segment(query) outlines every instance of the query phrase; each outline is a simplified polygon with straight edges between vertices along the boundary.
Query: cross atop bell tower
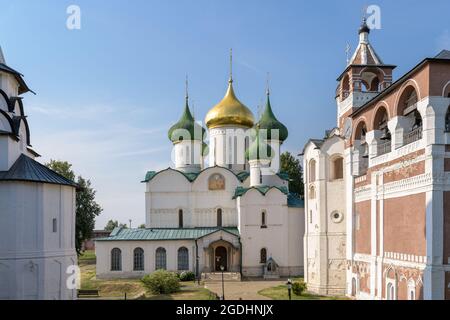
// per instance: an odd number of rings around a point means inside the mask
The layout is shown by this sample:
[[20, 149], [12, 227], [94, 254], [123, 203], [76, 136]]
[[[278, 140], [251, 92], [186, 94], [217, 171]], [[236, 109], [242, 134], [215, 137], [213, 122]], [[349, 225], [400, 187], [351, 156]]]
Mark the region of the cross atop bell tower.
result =
[[[384, 90], [392, 84], [392, 72], [395, 66], [386, 64], [382, 61], [379, 55], [375, 51], [370, 42], [369, 37], [371, 30], [367, 24], [366, 19], [364, 17], [362, 23], [358, 31], [359, 37], [358, 46], [349, 60], [347, 57], [347, 67], [337, 80], [339, 84], [336, 91], [336, 99], [338, 107], [338, 127], [342, 127], [343, 122], [342, 117], [354, 111]], [[346, 51], [349, 51], [349, 44]]]

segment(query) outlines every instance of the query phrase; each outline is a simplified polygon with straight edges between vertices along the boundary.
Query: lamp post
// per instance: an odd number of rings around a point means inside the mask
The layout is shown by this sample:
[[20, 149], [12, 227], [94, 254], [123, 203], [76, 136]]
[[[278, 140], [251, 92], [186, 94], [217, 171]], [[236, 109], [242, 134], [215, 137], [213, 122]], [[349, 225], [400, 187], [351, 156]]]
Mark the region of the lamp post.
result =
[[290, 279], [289, 278], [287, 282], [288, 292], [289, 300], [291, 300], [291, 296], [292, 284], [292, 280]]
[[225, 300], [224, 289], [224, 272], [225, 268], [222, 264], [220, 267], [220, 269], [222, 273], [222, 300]]
[[198, 272], [199, 262], [199, 257], [197, 254], [196, 259], [196, 265], [197, 281], [199, 286], [200, 286], [201, 276], [199, 270]]

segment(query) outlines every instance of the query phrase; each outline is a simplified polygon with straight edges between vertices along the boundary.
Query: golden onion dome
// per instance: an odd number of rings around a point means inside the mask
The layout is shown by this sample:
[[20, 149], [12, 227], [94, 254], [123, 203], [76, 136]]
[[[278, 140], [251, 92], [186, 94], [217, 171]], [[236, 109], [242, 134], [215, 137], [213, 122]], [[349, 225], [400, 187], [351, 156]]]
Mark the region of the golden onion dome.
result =
[[205, 120], [206, 126], [210, 129], [215, 128], [220, 126], [235, 125], [250, 128], [254, 126], [254, 117], [252, 113], [243, 103], [239, 101], [234, 92], [233, 86], [232, 84], [233, 80], [231, 78], [229, 81], [228, 89], [224, 98], [214, 107], [209, 111], [207, 115]]

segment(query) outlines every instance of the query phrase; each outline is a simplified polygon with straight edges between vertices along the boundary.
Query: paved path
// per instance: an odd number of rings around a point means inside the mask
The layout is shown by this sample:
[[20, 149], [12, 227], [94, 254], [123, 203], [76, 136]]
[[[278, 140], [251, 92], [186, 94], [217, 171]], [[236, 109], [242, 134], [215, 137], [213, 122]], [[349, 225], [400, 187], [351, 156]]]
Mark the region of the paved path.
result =
[[[286, 282], [281, 280], [272, 281], [252, 281], [230, 282], [225, 282], [225, 296], [226, 300], [270, 300], [270, 298], [257, 294], [260, 291], [267, 288], [281, 285]], [[222, 282], [209, 282], [209, 281], [205, 283], [205, 287], [219, 296], [222, 296]]]

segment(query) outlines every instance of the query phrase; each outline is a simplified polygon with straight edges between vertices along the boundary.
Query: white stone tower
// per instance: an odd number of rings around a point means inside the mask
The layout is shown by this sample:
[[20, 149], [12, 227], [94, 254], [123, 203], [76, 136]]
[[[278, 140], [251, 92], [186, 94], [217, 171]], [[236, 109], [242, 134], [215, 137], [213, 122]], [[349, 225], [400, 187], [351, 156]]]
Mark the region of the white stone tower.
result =
[[7, 66], [0, 48], [0, 299], [30, 299], [49, 300], [76, 299], [76, 288], [68, 277], [76, 270], [72, 267], [77, 266], [77, 257], [75, 249], [75, 184], [61, 176], [34, 160], [38, 155], [33, 149], [30, 142], [30, 132], [22, 101], [21, 95], [31, 91], [27, 86], [20, 73]]
[[248, 130], [254, 126], [254, 118], [252, 112], [236, 97], [233, 86], [233, 79], [231, 69], [232, 57], [230, 54], [230, 77], [228, 83], [228, 88], [224, 98], [213, 108], [209, 111], [206, 117], [205, 122], [208, 128], [210, 137], [209, 166], [219, 166], [228, 168], [234, 172], [249, 171], [248, 164], [245, 158], [245, 151], [249, 146]]

